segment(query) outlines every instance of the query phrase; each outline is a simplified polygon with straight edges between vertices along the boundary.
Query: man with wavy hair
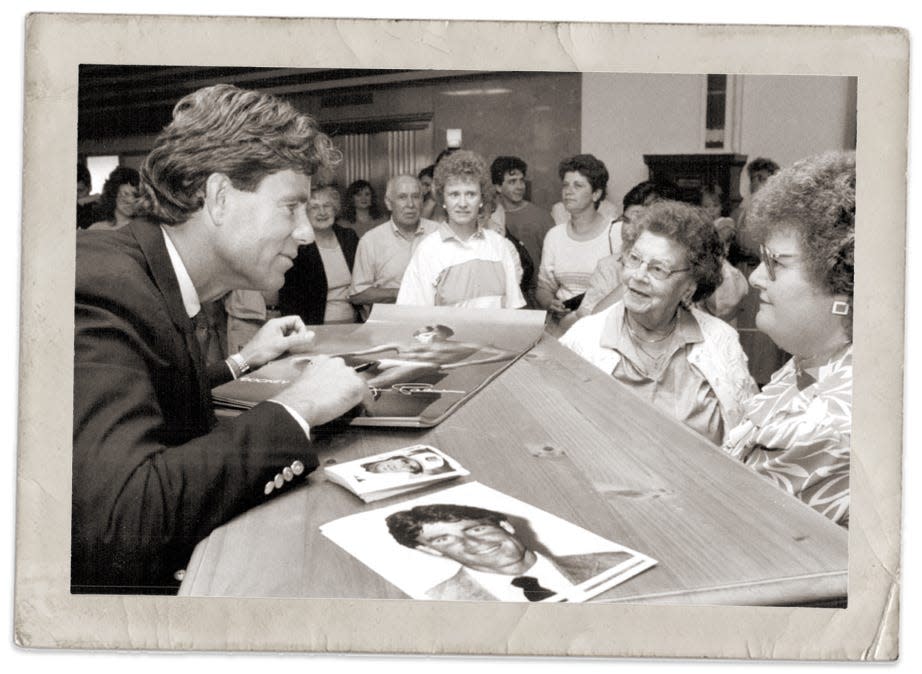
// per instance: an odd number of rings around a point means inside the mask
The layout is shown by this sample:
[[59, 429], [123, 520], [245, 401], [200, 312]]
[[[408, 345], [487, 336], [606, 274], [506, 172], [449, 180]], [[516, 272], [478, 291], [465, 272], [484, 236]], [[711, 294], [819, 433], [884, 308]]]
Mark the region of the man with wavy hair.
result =
[[243, 349], [226, 360], [209, 364], [201, 330], [202, 307], [234, 289], [278, 290], [300, 244], [312, 238], [306, 211], [313, 173], [338, 161], [337, 152], [312, 119], [279, 98], [223, 84], [192, 92], [175, 105], [172, 121], [157, 139], [142, 168], [134, 221], [119, 231], [81, 234], [78, 241], [76, 267], [72, 545], [71, 584], [73, 592], [175, 593], [193, 547], [219, 525], [300, 480], [317, 465], [308, 449], [310, 428], [339, 416], [362, 401], [368, 387], [340, 359], [316, 358], [292, 384], [274, 398], [233, 419], [216, 423], [210, 400], [211, 387], [281, 355], [310, 345], [313, 335], [296, 316], [270, 320]]

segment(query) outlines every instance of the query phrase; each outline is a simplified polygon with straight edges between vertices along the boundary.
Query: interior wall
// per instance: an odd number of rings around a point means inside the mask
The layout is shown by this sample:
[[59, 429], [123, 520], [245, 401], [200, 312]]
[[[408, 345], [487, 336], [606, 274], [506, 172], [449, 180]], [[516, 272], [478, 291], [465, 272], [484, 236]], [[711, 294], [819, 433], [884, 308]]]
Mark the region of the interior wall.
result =
[[[632, 186], [648, 177], [643, 154], [704, 153], [704, 116], [706, 75], [671, 75], [588, 73], [583, 78], [582, 151], [595, 154], [606, 163], [610, 173], [609, 199], [619, 204], [623, 196]], [[739, 147], [728, 147], [720, 151], [746, 154], [750, 160], [758, 156], [771, 157], [783, 167], [802, 157], [832, 149], [854, 149], [856, 121], [856, 79], [847, 77], [739, 76], [735, 85], [740, 88]], [[748, 177], [743, 173], [740, 193], [748, 195]]]
[[[856, 78], [812, 76], [741, 76], [742, 102], [740, 152], [752, 159], [760, 156], [770, 158], [783, 167], [799, 159], [829, 150], [840, 149], [855, 150], [856, 108]], [[741, 192], [748, 195], [748, 176], [744, 173], [741, 183]]]
[[648, 178], [648, 170], [643, 161], [643, 154], [669, 154], [702, 152], [704, 145], [704, 115], [706, 75], [658, 75], [602, 73], [587, 73], [583, 76], [582, 151], [593, 154], [605, 163], [610, 175], [608, 199], [620, 207], [623, 196], [634, 185]]
[[527, 163], [531, 200], [547, 209], [560, 198], [557, 168], [560, 158], [580, 152], [580, 133], [581, 83], [579, 73], [497, 73], [373, 89], [372, 103], [332, 108], [320, 107], [324, 94], [303, 94], [291, 97], [294, 103], [314, 115], [322, 122], [392, 119], [411, 116], [430, 116], [433, 130], [430, 163], [446, 145], [446, 130], [462, 129], [462, 147], [482, 154], [488, 162], [500, 154], [520, 156]]

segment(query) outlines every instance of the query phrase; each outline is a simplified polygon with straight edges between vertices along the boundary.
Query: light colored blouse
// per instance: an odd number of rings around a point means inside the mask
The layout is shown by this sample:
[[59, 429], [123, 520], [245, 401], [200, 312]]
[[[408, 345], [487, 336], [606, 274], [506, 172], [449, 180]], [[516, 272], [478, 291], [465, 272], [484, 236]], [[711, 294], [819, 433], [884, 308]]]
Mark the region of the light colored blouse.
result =
[[355, 321], [354, 310], [349, 298], [352, 277], [342, 250], [338, 244], [328, 248], [317, 245], [322, 260], [327, 283], [327, 300], [324, 317], [324, 324], [343, 323], [351, 323]]
[[568, 224], [557, 225], [549, 230], [544, 240], [538, 278], [538, 286], [552, 293], [557, 299], [566, 300], [581, 294], [587, 290], [590, 279], [600, 259], [610, 255], [619, 256], [621, 251], [621, 231], [620, 222], [613, 221], [591, 240], [579, 241], [571, 237]]
[[640, 358], [630, 341], [625, 325], [625, 308], [621, 301], [608, 309], [578, 320], [560, 340], [562, 344], [645, 397], [658, 407], [710, 439], [720, 442], [725, 429], [734, 427], [740, 421], [742, 404], [757, 392], [735, 330], [722, 321], [693, 308], [689, 310], [681, 309], [673, 345], [665, 360], [664, 367], [654, 372], [637, 367]]
[[815, 381], [802, 382], [803, 389], [798, 387], [796, 359], [792, 358], [776, 372], [764, 389], [745, 404], [742, 423], [730, 430], [724, 447], [725, 451], [780, 487], [839, 524], [847, 527], [849, 516], [849, 477], [852, 405], [852, 349], [850, 344], [829, 362], [811, 373]]
[[715, 443], [720, 444], [723, 438], [724, 429], [717, 397], [707, 380], [688, 360], [688, 352], [695, 343], [700, 343], [703, 339], [699, 326], [688, 311], [680, 309], [675, 330], [667, 341], [664, 356], [658, 366], [650, 367], [652, 360], [644, 357], [641, 351], [644, 347], [635, 343], [624, 323], [627, 314], [623, 314], [621, 331], [602, 336], [602, 344], [615, 349], [623, 356], [611, 373], [613, 377], [664, 412], [672, 416]]

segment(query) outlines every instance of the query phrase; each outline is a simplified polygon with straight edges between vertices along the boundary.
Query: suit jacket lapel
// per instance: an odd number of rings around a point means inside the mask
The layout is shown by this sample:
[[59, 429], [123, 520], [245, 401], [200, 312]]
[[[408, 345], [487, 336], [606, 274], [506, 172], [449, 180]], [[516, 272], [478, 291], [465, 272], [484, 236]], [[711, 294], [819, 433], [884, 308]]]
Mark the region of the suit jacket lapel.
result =
[[199, 386], [199, 397], [205, 409], [211, 410], [206, 364], [198, 342], [195, 336], [193, 321], [187, 314], [175, 272], [165, 244], [160, 226], [146, 219], [135, 219], [128, 226], [146, 260], [155, 284], [161, 292], [170, 318], [183, 335], [190, 358], [195, 378]]
[[146, 259], [154, 281], [162, 294], [170, 317], [176, 326], [185, 333], [193, 334], [193, 325], [186, 312], [176, 275], [163, 239], [163, 233], [157, 224], [144, 219], [138, 219], [128, 225]]

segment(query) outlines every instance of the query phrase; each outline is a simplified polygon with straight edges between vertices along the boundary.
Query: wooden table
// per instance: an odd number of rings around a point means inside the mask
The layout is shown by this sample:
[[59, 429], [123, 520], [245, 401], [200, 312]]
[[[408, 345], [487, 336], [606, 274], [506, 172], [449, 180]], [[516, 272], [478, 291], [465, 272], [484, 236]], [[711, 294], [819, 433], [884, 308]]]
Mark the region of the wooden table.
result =
[[[746, 605], [789, 605], [821, 603], [847, 595], [847, 531], [761, 478], [680, 423], [669, 418], [546, 335], [540, 343], [442, 424], [430, 430], [350, 428], [314, 441], [320, 460], [349, 460], [422, 442], [434, 445], [461, 461], [473, 479], [657, 559], [660, 564], [593, 600], [612, 601]], [[179, 594], [200, 596], [406, 598], [401, 592], [323, 536], [318, 526], [337, 518], [392, 502], [386, 501], [366, 505], [346, 490], [326, 481], [318, 469], [305, 484], [219, 527], [196, 547]]]

